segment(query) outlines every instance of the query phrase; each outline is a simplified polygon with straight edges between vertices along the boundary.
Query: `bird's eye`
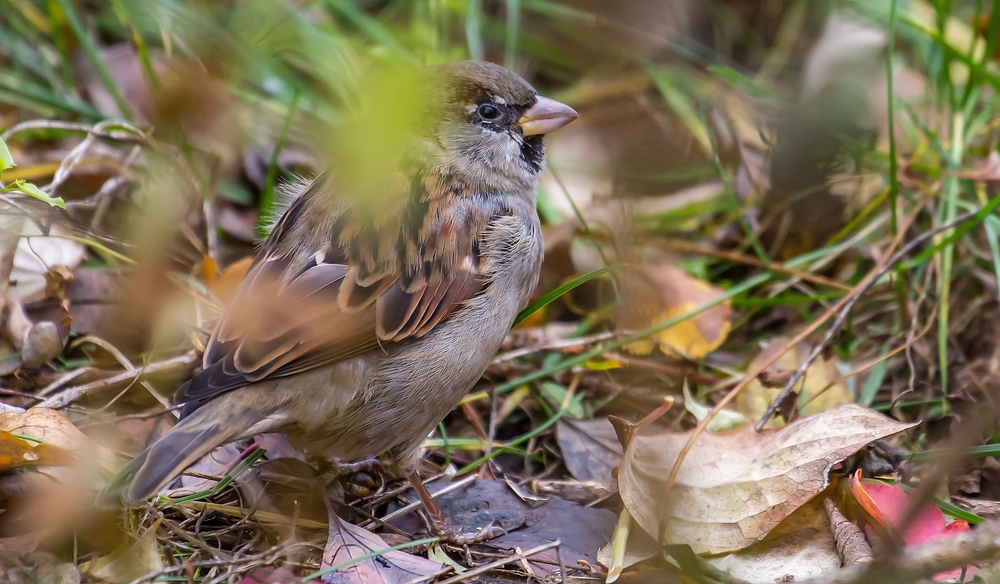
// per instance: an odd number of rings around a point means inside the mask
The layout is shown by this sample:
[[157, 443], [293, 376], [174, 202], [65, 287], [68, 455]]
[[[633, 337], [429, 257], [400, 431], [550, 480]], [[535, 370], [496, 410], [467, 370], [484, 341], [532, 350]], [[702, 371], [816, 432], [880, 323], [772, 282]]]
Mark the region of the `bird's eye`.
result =
[[477, 112], [480, 118], [484, 120], [496, 120], [500, 115], [500, 110], [494, 104], [486, 103], [481, 105], [477, 108]]

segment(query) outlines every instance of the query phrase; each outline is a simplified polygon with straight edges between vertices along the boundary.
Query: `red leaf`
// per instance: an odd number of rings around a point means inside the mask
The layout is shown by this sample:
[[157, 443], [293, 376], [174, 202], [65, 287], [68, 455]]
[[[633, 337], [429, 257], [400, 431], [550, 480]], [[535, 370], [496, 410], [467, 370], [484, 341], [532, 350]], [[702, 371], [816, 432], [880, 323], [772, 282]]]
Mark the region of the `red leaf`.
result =
[[[862, 482], [860, 469], [850, 480], [850, 489], [859, 503], [877, 524], [885, 529], [890, 535], [908, 545], [923, 543], [947, 537], [970, 530], [968, 523], [959, 519], [947, 525], [943, 512], [936, 505], [928, 504], [921, 508], [901, 534], [897, 527], [902, 525], [913, 503], [913, 499], [900, 487], [876, 481]], [[958, 578], [963, 571], [959, 569], [935, 575], [934, 580]], [[976, 567], [970, 566], [966, 570], [966, 576], [970, 577], [978, 571]]]

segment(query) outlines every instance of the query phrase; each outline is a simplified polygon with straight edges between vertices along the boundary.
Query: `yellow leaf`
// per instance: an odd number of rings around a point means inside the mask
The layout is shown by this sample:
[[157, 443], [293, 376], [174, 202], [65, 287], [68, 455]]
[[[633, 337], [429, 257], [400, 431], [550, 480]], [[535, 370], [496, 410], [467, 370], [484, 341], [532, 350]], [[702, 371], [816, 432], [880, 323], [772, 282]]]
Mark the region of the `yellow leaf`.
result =
[[586, 369], [598, 371], [617, 369], [621, 367], [621, 361], [614, 359], [609, 359], [599, 360], [595, 359], [586, 361], [583, 365]]
[[130, 582], [148, 574], [161, 571], [164, 567], [164, 562], [160, 554], [155, 532], [159, 524], [158, 523], [148, 529], [136, 542], [129, 546], [120, 548], [110, 555], [98, 559], [91, 573], [97, 578], [111, 582]]
[[34, 445], [5, 431], [0, 431], [0, 471], [26, 466], [37, 466], [46, 465], [57, 466], [73, 464], [75, 460], [71, 454], [60, 448], [49, 444], [42, 444]]
[[[642, 266], [628, 268], [622, 271], [621, 278], [623, 301], [616, 317], [617, 327], [636, 332], [697, 308], [722, 296], [723, 291], [688, 275], [680, 269], [667, 266]], [[694, 359], [700, 358], [722, 345], [730, 330], [731, 309], [728, 302], [722, 302], [662, 331], [650, 339], [635, 342], [626, 347], [629, 351], [638, 354], [649, 354], [657, 344], [665, 354], [680, 355]]]
[[[805, 361], [812, 349], [809, 343], [801, 342], [787, 352], [759, 378], [752, 381], [735, 399], [735, 408], [751, 419], [759, 419], [773, 399], [777, 396], [785, 382]], [[820, 356], [808, 369], [796, 389], [799, 393], [799, 415], [806, 416], [822, 412], [855, 401], [855, 397], [847, 386], [842, 382], [829, 386], [831, 382], [839, 378], [838, 361], [835, 357], [829, 360]], [[776, 336], [748, 365], [748, 370], [771, 358], [774, 353], [785, 346], [788, 339]], [[777, 427], [783, 424], [779, 418], [772, 418], [766, 427]], [[776, 380], [771, 388], [761, 380], [769, 377]]]

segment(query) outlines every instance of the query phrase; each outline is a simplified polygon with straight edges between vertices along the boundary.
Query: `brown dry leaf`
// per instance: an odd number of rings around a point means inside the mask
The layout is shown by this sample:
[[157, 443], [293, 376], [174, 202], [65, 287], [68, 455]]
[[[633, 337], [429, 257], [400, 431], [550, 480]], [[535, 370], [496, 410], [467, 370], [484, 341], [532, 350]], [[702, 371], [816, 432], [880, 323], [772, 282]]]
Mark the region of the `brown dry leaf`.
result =
[[73, 452], [79, 452], [89, 447], [90, 440], [64, 416], [56, 410], [45, 408], [31, 408], [22, 413], [6, 413], [0, 414], [0, 430], [16, 434], [24, 435]]
[[571, 475], [579, 481], [593, 481], [609, 484], [612, 477], [612, 469], [620, 463], [622, 455], [622, 448], [614, 428], [606, 418], [591, 420], [574, 420], [563, 418], [557, 424], [557, 441], [564, 458], [564, 462]]
[[684, 461], [671, 492], [664, 492], [664, 484], [678, 456], [691, 434], [670, 432], [636, 436], [626, 448], [618, 479], [622, 500], [638, 524], [654, 537], [663, 527], [665, 542], [690, 545], [696, 553], [721, 553], [741, 550], [761, 540], [784, 519], [827, 486], [829, 468], [869, 443], [911, 427], [856, 404], [848, 404], [832, 410], [799, 420], [782, 428], [757, 433], [749, 426], [732, 432], [700, 435]]
[[[324, 582], [344, 584], [405, 584], [421, 577], [435, 574], [443, 569], [444, 565], [434, 561], [397, 550], [358, 562], [342, 569], [324, 574], [322, 578]], [[342, 520], [331, 510], [329, 514], [330, 530], [322, 564], [324, 569], [379, 550], [385, 550], [389, 547], [380, 536]]]
[[[688, 275], [680, 269], [668, 266], [643, 266], [626, 268], [621, 273], [622, 292], [624, 299], [616, 319], [617, 327], [627, 330], [637, 331], [694, 309], [721, 296], [723, 291]], [[701, 358], [722, 344], [730, 330], [731, 309], [728, 302], [723, 302], [660, 332], [655, 337], [630, 344], [627, 349], [638, 354], [649, 354], [656, 343], [666, 354], [677, 354], [694, 359]]]
[[798, 509], [783, 521], [761, 541], [739, 552], [707, 560], [712, 564], [733, 576], [752, 583], [795, 582], [808, 580], [840, 568], [840, 562], [825, 512], [820, 501], [816, 498]]
[[210, 292], [219, 300], [221, 304], [226, 305], [233, 296], [243, 279], [253, 259], [252, 257], [246, 257], [231, 264], [216, 275], [215, 263], [210, 257], [206, 257], [203, 264], [201, 277], [206, 284]]
[[[799, 393], [799, 414], [805, 417], [856, 401], [854, 395], [846, 384], [847, 380], [835, 384], [823, 391], [830, 383], [842, 375], [841, 369], [846, 367], [836, 358], [826, 359], [821, 355], [808, 369], [796, 389]], [[773, 399], [778, 395], [780, 389], [807, 358], [812, 349], [810, 343], [802, 342], [787, 352], [758, 379], [754, 379], [735, 399], [735, 408], [751, 419], [759, 419]], [[775, 337], [747, 366], [748, 370], [769, 359], [789, 341], [784, 337]], [[779, 427], [783, 422], [774, 416], [765, 427]]]
[[[597, 549], [609, 539], [614, 530], [615, 514], [608, 510], [571, 503], [553, 496], [547, 496], [544, 501], [530, 501], [523, 492], [515, 491], [508, 482], [501, 480], [478, 480], [465, 487], [438, 498], [439, 506], [453, 527], [464, 532], [471, 532], [490, 524], [498, 525], [507, 533], [482, 543], [500, 554], [516, 548], [527, 550], [559, 539], [562, 559], [568, 567], [581, 561], [595, 563]], [[560, 563], [555, 548], [533, 556], [528, 561], [538, 576], [550, 576]], [[393, 521], [393, 525], [413, 534], [424, 527], [424, 521], [415, 513], [410, 513]], [[448, 486], [442, 483], [428, 484], [428, 489], [433, 493]], [[404, 497], [411, 498], [411, 491]]]

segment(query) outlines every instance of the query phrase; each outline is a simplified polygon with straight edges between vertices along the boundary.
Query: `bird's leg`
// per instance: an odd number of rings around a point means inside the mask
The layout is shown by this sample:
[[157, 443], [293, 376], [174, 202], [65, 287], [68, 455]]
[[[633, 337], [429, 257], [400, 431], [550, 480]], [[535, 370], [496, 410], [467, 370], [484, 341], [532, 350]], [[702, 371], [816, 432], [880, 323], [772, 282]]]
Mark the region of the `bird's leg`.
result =
[[442, 511], [416, 472], [407, 475], [408, 480], [424, 507], [429, 525], [429, 531], [434, 535], [440, 537], [442, 541], [459, 545], [465, 545], [478, 543], [507, 533], [498, 525], [489, 525], [480, 529], [474, 533], [465, 533], [453, 527], [445, 517]]

